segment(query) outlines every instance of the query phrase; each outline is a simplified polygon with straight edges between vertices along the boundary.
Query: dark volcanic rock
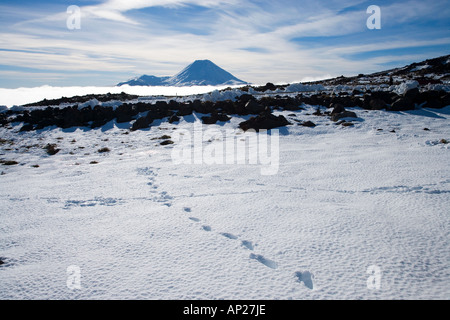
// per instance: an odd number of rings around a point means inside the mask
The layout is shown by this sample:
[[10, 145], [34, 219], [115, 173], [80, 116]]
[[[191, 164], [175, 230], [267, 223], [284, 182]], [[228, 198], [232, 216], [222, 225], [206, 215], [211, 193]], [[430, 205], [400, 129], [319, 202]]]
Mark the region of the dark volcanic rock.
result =
[[174, 142], [170, 140], [166, 140], [164, 141], [163, 141], [159, 144], [163, 146], [174, 144]]
[[277, 86], [272, 83], [267, 83], [265, 86], [257, 87], [254, 89], [259, 92], [264, 92], [269, 90], [273, 91], [277, 89]]
[[176, 101], [172, 100], [170, 100], [168, 104], [168, 109], [174, 111], [179, 110], [180, 103]]
[[450, 104], [450, 93], [447, 93], [442, 96], [441, 95], [441, 100], [443, 107], [449, 106]]
[[381, 110], [386, 108], [387, 104], [384, 100], [377, 98], [371, 100], [370, 101], [369, 105], [371, 110]]
[[406, 97], [402, 97], [398, 99], [387, 108], [388, 111], [403, 111], [414, 110], [415, 108], [413, 101], [412, 101]]
[[213, 103], [209, 101], [207, 101], [203, 103], [202, 102], [201, 100], [194, 100], [191, 104], [193, 111], [197, 112], [198, 113], [206, 114], [210, 113], [214, 110], [213, 107]]
[[44, 148], [47, 152], [47, 154], [52, 155], [58, 154], [57, 153], [61, 150], [59, 149], [58, 149], [56, 144], [47, 144]]
[[109, 107], [95, 106], [93, 110], [93, 123], [91, 124], [91, 128], [96, 128], [101, 127], [107, 123], [115, 118], [115, 115], [112, 107]]
[[91, 107], [86, 107], [80, 110], [81, 122], [85, 124], [94, 120], [94, 113]]
[[62, 111], [62, 119], [59, 123], [59, 127], [64, 128], [68, 128], [78, 126], [82, 126], [82, 118], [81, 113], [77, 106], [73, 107], [64, 108]]
[[320, 107], [318, 107], [314, 113], [313, 114], [313, 115], [318, 116], [324, 116], [324, 115], [321, 111]]
[[253, 117], [246, 121], [239, 124], [239, 126], [242, 130], [246, 131], [250, 129], [253, 129], [257, 131], [265, 129], [268, 130], [289, 125], [291, 125], [284, 116], [280, 115], [281, 116], [276, 116], [270, 113], [265, 113], [258, 116]]
[[332, 110], [331, 115], [334, 115], [339, 114], [346, 111], [344, 106], [341, 104], [336, 104], [334, 103], [330, 105], [330, 108], [333, 108], [333, 112]]
[[409, 90], [404, 93], [404, 97], [412, 101], [412, 102], [416, 102], [416, 99], [419, 97], [420, 93], [419, 89], [418, 88], [414, 88]]
[[217, 117], [218, 121], [223, 122], [227, 122], [232, 119], [230, 118], [232, 117], [230, 117], [225, 114], [218, 114]]
[[170, 117], [168, 122], [171, 124], [177, 122], [181, 121], [180, 120], [180, 118], [175, 114]]
[[328, 105], [330, 109], [332, 106], [330, 105], [334, 104], [336, 105], [340, 104], [347, 108], [355, 107], [356, 104], [355, 101], [354, 97], [347, 96], [343, 96], [333, 97], [329, 98], [328, 96], [324, 96], [323, 99], [323, 105]]
[[157, 101], [155, 104], [155, 108], [161, 110], [168, 110], [169, 108], [169, 107], [167, 103], [168, 102], [162, 101]]
[[149, 119], [146, 117], [141, 117], [136, 120], [136, 121], [132, 126], [131, 131], [137, 131], [135, 130], [145, 129], [149, 127], [153, 121]]
[[370, 94], [372, 99], [380, 99], [386, 102], [386, 104], [390, 104], [394, 101], [399, 97], [396, 93], [389, 91], [375, 91]]
[[422, 104], [422, 108], [427, 108], [440, 109], [444, 107], [445, 106], [440, 99], [435, 98], [428, 100], [423, 106]]
[[24, 125], [23, 125], [19, 132], [26, 132], [34, 130], [34, 125], [30, 124], [26, 124]]
[[347, 118], [357, 118], [357, 116], [355, 112], [345, 111], [340, 113], [339, 113], [331, 116], [331, 120], [334, 122], [336, 122], [342, 119]]
[[125, 123], [129, 122], [133, 120], [133, 116], [132, 116], [128, 114], [122, 114], [117, 116], [116, 121], [118, 123]]
[[431, 100], [438, 99], [439, 99], [441, 95], [439, 91], [434, 90], [430, 90], [428, 91], [422, 92], [417, 99], [417, 102], [420, 104]]
[[256, 98], [252, 95], [248, 94], [244, 94], [240, 96], [237, 100], [237, 101], [242, 103], [245, 104], [250, 101], [252, 100], [256, 100]]
[[264, 111], [265, 109], [265, 107], [254, 100], [249, 100], [245, 105], [245, 107], [246, 111], [250, 114], [258, 114]]
[[205, 124], [209, 125], [211, 124], [215, 124], [219, 121], [222, 122], [226, 122], [230, 120], [231, 118], [224, 114], [213, 113], [211, 116], [205, 116], [201, 118], [204, 125]]
[[303, 122], [299, 125], [312, 128], [316, 127], [316, 123], [315, 125], [314, 123], [310, 121], [305, 121], [307, 122]]
[[118, 100], [123, 101], [136, 99], [139, 97], [136, 95], [130, 95], [123, 92], [122, 93], [116, 94], [106, 93], [108, 94], [91, 94], [83, 96], [74, 96], [70, 98], [64, 97], [57, 99], [51, 100], [45, 99], [39, 102], [32, 103], [24, 105], [25, 107], [30, 106], [50, 106], [59, 105], [63, 103], [84, 103], [90, 101], [88, 100], [96, 99], [101, 102], [105, 102], [114, 100]]
[[201, 118], [203, 124], [209, 125], [217, 123], [218, 119], [216, 115], [211, 115], [213, 116], [205, 116]]
[[229, 100], [224, 100], [226, 101], [219, 101], [215, 103], [215, 111], [220, 112], [222, 112], [226, 114], [235, 114], [236, 112], [235, 104], [233, 101]]
[[117, 123], [121, 123], [130, 122], [133, 118], [134, 116], [138, 114], [138, 111], [131, 105], [127, 104], [123, 104], [116, 108], [115, 113]]
[[179, 107], [179, 111], [177, 112], [177, 116], [187, 116], [192, 114], [193, 112], [193, 108], [191, 104], [180, 104]]

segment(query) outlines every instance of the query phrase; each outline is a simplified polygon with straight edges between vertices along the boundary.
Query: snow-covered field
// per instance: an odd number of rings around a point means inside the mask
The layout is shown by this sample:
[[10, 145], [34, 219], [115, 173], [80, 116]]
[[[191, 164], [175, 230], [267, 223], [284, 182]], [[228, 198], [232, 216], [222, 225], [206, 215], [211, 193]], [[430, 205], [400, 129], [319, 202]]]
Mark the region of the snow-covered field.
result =
[[[177, 125], [163, 123], [145, 131], [129, 132], [113, 122], [98, 130], [56, 129], [18, 134], [4, 128], [0, 129], [2, 158], [19, 162], [17, 166], [1, 166], [0, 211], [0, 280], [0, 299], [450, 299], [450, 279], [449, 211], [450, 203], [450, 144], [440, 143], [441, 139], [450, 140], [450, 106], [439, 110], [426, 109], [406, 112], [367, 111], [355, 108], [360, 120], [352, 127], [336, 126], [325, 117], [310, 116], [316, 107], [306, 106], [306, 110], [297, 112], [280, 112], [289, 119], [311, 120], [319, 126], [312, 128], [293, 125], [279, 131], [279, 169], [274, 175], [261, 175], [261, 165], [239, 164], [175, 164], [172, 158], [172, 151], [180, 146], [175, 137], [180, 130], [194, 134], [195, 116], [186, 117]], [[233, 118], [230, 123], [203, 127], [204, 130], [215, 128], [224, 135], [204, 141], [204, 146], [221, 146], [225, 137], [231, 136], [238, 141], [244, 136], [235, 131], [241, 119]], [[55, 143], [61, 151], [51, 157], [41, 148], [48, 143]], [[159, 144], [163, 135], [169, 135], [176, 143], [165, 147]], [[98, 153], [99, 148], [109, 147], [110, 152]]]

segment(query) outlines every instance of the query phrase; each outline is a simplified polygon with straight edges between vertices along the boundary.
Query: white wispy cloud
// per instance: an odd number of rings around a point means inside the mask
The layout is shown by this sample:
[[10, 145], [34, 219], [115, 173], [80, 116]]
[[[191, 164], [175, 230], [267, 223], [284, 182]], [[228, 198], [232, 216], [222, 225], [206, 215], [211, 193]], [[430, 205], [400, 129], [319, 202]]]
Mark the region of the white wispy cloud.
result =
[[84, 17], [91, 16], [136, 25], [141, 24], [137, 21], [125, 16], [124, 13], [132, 10], [136, 10], [153, 7], [160, 7], [177, 8], [189, 5], [195, 5], [205, 7], [219, 7], [225, 5], [234, 5], [238, 0], [129, 0], [125, 1], [119, 0], [109, 0], [98, 5], [81, 7]]
[[[13, 67], [50, 71], [70, 77], [71, 72], [84, 72], [107, 71], [112, 72], [118, 81], [140, 74], [171, 75], [195, 59], [210, 59], [244, 80], [261, 83], [268, 81], [275, 82], [290, 82], [307, 78], [346, 74], [355, 74], [381, 70], [383, 63], [412, 59], [422, 57], [423, 53], [386, 54], [363, 59], [353, 59], [348, 56], [379, 51], [430, 46], [449, 45], [449, 37], [434, 29], [431, 39], [429, 31], [416, 28], [414, 33], [408, 30], [393, 35], [383, 31], [368, 33], [366, 27], [367, 12], [353, 7], [365, 1], [288, 1], [273, 2], [264, 0], [252, 1], [224, 0], [137, 0], [129, 1], [107, 0], [97, 5], [81, 6], [82, 30], [68, 31], [66, 27], [67, 12], [32, 12], [15, 19], [8, 24], [0, 22], [0, 48], [1, 64]], [[395, 28], [395, 19], [403, 19], [404, 26], [409, 26], [408, 21], [420, 21], [446, 15], [445, 0], [426, 5], [414, 0], [382, 6], [382, 16], [384, 28]], [[141, 15], [141, 8], [164, 7], [168, 17], [152, 16], [151, 11]], [[207, 9], [203, 11], [186, 11], [194, 5]], [[9, 7], [10, 17], [18, 13], [19, 9]], [[177, 12], [190, 12], [192, 15], [176, 15]], [[303, 40], [312, 37], [316, 39], [314, 43]], [[333, 36], [340, 41], [327, 42]], [[419, 10], [412, 9], [416, 4]]]

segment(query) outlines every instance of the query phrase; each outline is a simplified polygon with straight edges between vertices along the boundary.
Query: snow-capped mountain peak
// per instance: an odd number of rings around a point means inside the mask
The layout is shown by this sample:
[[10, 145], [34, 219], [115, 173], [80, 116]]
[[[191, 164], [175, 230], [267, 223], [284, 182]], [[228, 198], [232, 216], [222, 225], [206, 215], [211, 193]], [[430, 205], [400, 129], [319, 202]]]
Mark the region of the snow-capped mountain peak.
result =
[[209, 60], [196, 60], [176, 75], [170, 78], [168, 81], [172, 86], [189, 85], [223, 85], [246, 84], [245, 82], [235, 77], [230, 73], [221, 68]]
[[197, 60], [172, 77], [161, 77], [144, 75], [140, 77], [132, 79], [126, 82], [119, 83], [118, 86], [126, 85], [135, 86], [207, 86], [230, 85], [244, 85], [248, 83], [239, 79], [232, 75], [232, 74], [221, 68], [209, 60]]

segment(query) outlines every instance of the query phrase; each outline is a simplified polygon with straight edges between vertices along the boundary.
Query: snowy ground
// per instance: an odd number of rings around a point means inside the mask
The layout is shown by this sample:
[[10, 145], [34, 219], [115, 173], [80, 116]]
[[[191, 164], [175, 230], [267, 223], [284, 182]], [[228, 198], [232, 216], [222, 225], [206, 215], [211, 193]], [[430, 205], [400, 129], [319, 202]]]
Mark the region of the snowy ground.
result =
[[[307, 106], [305, 111], [281, 113], [290, 119], [310, 120], [319, 125], [315, 129], [295, 125], [279, 131], [280, 162], [277, 175], [261, 175], [261, 165], [238, 165], [174, 164], [171, 154], [178, 144], [161, 146], [156, 138], [183, 130], [193, 131], [194, 117], [187, 117], [178, 125], [163, 123], [148, 130], [124, 134], [126, 130], [112, 123], [99, 130], [57, 129], [17, 134], [1, 127], [1, 159], [18, 161], [21, 165], [0, 167], [0, 259], [5, 262], [0, 268], [0, 299], [450, 299], [449, 197], [450, 193], [450, 144], [439, 143], [440, 139], [450, 140], [450, 106], [440, 110], [425, 109], [403, 113], [354, 109], [361, 119], [352, 127], [336, 126], [325, 117], [309, 116], [316, 108]], [[81, 271], [80, 289], [69, 288], [67, 269], [76, 265]], [[368, 289], [368, 267], [374, 267], [381, 272], [376, 279], [380, 289]], [[233, 118], [230, 123], [206, 127], [220, 130], [235, 129], [242, 119]], [[41, 147], [55, 142], [62, 151], [52, 156], [47, 155]], [[220, 138], [204, 145], [223, 144]], [[101, 147], [108, 147], [111, 152], [97, 153]]]

